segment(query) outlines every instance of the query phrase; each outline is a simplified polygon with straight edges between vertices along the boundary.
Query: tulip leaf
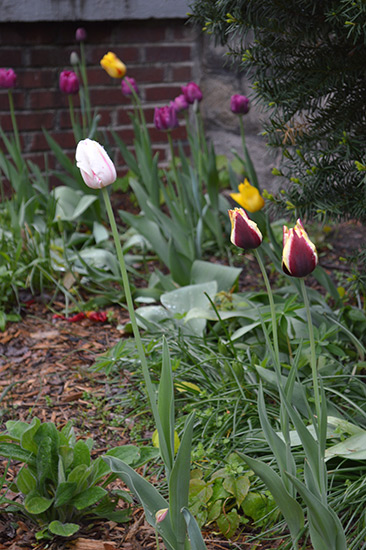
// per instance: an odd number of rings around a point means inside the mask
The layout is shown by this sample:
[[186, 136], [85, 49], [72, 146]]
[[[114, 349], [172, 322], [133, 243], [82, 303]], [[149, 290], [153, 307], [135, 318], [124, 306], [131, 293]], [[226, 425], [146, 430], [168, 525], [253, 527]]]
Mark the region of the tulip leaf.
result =
[[191, 513], [187, 507], [183, 507], [181, 512], [182, 512], [184, 519], [186, 523], [189, 540], [190, 540], [191, 550], [206, 550], [206, 546], [203, 539], [201, 532], [197, 523], [194, 517]]
[[192, 265], [191, 274], [191, 284], [200, 284], [213, 280], [217, 282], [217, 292], [226, 291], [230, 290], [236, 283], [243, 269], [199, 260], [195, 260]]

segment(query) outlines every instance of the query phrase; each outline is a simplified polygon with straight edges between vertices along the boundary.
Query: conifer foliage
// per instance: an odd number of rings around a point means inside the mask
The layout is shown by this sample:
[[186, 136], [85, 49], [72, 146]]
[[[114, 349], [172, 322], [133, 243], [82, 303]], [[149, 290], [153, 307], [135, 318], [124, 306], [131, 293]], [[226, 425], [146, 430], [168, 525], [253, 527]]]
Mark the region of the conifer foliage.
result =
[[196, 0], [191, 6], [192, 20], [197, 22], [218, 41], [227, 45], [236, 62], [240, 63], [251, 80], [255, 97], [269, 111], [269, 121], [264, 128], [269, 145], [282, 149], [284, 159], [279, 170], [287, 190], [275, 200], [288, 208], [294, 208], [298, 216], [317, 216], [323, 218], [352, 218], [366, 222], [366, 2], [362, 0]]

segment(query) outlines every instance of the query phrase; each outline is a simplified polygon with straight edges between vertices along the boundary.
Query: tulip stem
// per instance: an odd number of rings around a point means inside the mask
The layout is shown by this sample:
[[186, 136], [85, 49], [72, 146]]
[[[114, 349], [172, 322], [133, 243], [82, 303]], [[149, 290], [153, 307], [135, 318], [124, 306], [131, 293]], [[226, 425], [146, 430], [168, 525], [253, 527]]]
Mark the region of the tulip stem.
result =
[[[84, 45], [82, 41], [80, 44], [80, 52], [81, 56], [80, 71], [82, 79], [84, 92], [85, 109], [84, 118], [83, 116], [84, 121], [84, 125], [85, 125], [85, 114], [88, 121], [88, 126], [89, 126], [88, 130], [90, 133], [92, 123], [91, 110], [91, 106], [90, 102], [88, 82], [86, 66], [86, 59]], [[84, 131], [86, 130], [84, 126]]]
[[260, 254], [256, 248], [253, 251], [259, 265], [265, 284], [268, 296], [271, 314], [272, 328], [273, 340], [274, 348], [276, 363], [276, 368], [278, 369], [278, 373], [280, 373], [281, 368], [280, 364], [278, 339], [276, 314], [274, 301], [273, 294], [265, 267]]
[[79, 135], [78, 129], [75, 122], [74, 111], [72, 95], [70, 94], [68, 95], [69, 107], [70, 119], [73, 130], [74, 136], [76, 143], [78, 143], [81, 139]]
[[161, 424], [157, 407], [155, 391], [152, 383], [147, 364], [146, 356], [137, 323], [131, 291], [123, 252], [115, 219], [110, 199], [107, 188], [105, 186], [102, 191], [115, 245], [121, 273], [124, 291], [133, 332], [145, 382], [150, 403], [154, 418], [160, 432]]
[[240, 115], [239, 118], [240, 131], [241, 135], [242, 143], [244, 158], [244, 164], [249, 180], [250, 184], [256, 187], [260, 192], [257, 175], [253, 164], [248, 151], [246, 143], [245, 133], [243, 121], [243, 115]]
[[301, 278], [300, 283], [302, 293], [307, 316], [309, 334], [310, 350], [311, 354], [310, 356], [310, 360], [312, 375], [314, 394], [315, 404], [316, 410], [317, 420], [318, 426], [321, 418], [321, 411], [319, 385], [318, 381], [317, 364], [314, 333], [309, 300], [304, 280], [305, 279]]
[[21, 147], [19, 134], [15, 115], [14, 104], [13, 98], [12, 91], [11, 89], [8, 89], [8, 95], [10, 111], [11, 118], [16, 145], [18, 150], [19, 156], [21, 152]]
[[180, 186], [180, 182], [177, 171], [175, 158], [174, 153], [173, 141], [171, 136], [171, 132], [169, 129], [167, 132], [170, 149], [172, 160], [172, 166], [175, 182], [175, 184], [179, 201], [179, 202], [183, 209], [184, 211], [184, 207], [185, 203], [183, 199], [182, 192]]

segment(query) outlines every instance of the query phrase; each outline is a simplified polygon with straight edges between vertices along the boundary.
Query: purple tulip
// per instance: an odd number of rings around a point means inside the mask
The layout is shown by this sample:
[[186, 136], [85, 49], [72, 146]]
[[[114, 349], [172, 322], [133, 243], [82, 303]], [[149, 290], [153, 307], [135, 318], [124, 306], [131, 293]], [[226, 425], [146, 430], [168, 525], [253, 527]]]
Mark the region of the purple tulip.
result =
[[75, 35], [76, 41], [80, 42], [84, 42], [85, 41], [87, 37], [87, 33], [85, 29], [86, 28], [80, 27], [78, 28], [77, 29]]
[[310, 240], [304, 228], [300, 219], [298, 219], [294, 228], [287, 229], [287, 226], [283, 226], [283, 244], [282, 267], [283, 271], [288, 275], [301, 278], [311, 273], [317, 265], [318, 261], [318, 257], [315, 245]]
[[79, 89], [79, 81], [77, 76], [75, 72], [71, 71], [62, 71], [59, 78], [59, 85], [60, 89], [63, 93], [70, 94], [74, 94], [78, 93]]
[[231, 111], [235, 114], [239, 114], [243, 115], [248, 113], [249, 111], [249, 100], [246, 96], [238, 94], [234, 94], [231, 98], [230, 107], [231, 107]]
[[8, 88], [6, 89], [14, 88], [16, 84], [17, 76], [13, 69], [10, 69], [0, 68], [0, 88]]
[[197, 100], [199, 102], [201, 101], [203, 96], [201, 91], [199, 87], [196, 83], [192, 82], [191, 82], [186, 85], [187, 86], [182, 86], [182, 90], [187, 103], [192, 104]]
[[121, 86], [121, 90], [123, 95], [127, 96], [131, 96], [132, 92], [131, 87], [138, 95], [139, 91], [138, 87], [134, 78], [126, 76], [123, 80], [122, 78]]
[[155, 108], [154, 117], [154, 123], [155, 127], [159, 130], [171, 130], [179, 126], [178, 125], [177, 112], [173, 106], [169, 105], [170, 106], [166, 106], [159, 108]]
[[258, 248], [262, 242], [263, 238], [262, 234], [254, 221], [250, 219], [243, 208], [235, 208], [228, 211], [231, 223], [231, 232], [230, 241], [236, 246], [245, 250], [250, 250]]
[[170, 105], [178, 112], [188, 109], [189, 105], [186, 98], [184, 94], [180, 94], [182, 95], [177, 96], [174, 100], [170, 102]]

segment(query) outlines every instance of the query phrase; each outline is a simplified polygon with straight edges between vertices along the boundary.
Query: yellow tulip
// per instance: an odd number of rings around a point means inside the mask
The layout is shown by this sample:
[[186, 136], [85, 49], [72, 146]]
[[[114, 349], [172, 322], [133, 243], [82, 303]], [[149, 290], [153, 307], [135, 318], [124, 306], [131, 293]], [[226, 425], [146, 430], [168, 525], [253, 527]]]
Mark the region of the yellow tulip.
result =
[[108, 52], [108, 53], [104, 55], [100, 62], [101, 65], [109, 75], [113, 78], [122, 78], [125, 76], [127, 69], [124, 63], [112, 52]]
[[243, 183], [239, 184], [238, 189], [239, 193], [231, 193], [230, 197], [246, 210], [252, 213], [256, 212], [260, 210], [264, 207], [264, 200], [260, 194], [259, 190], [255, 187], [251, 185], [246, 178]]

